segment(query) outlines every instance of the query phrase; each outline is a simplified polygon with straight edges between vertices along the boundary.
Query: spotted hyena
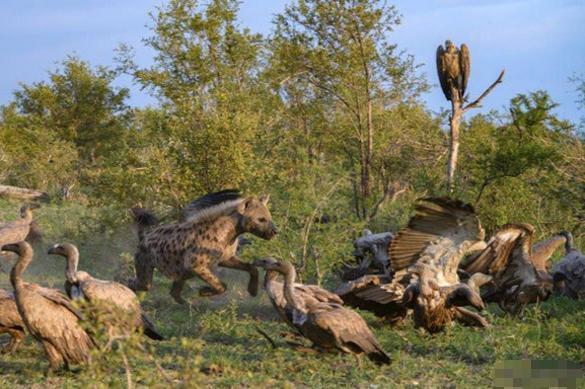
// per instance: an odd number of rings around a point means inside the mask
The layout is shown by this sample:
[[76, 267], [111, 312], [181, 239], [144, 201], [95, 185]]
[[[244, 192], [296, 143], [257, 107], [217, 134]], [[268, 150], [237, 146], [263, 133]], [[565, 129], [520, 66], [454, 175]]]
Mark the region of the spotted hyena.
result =
[[[152, 227], [154, 219], [144, 216], [144, 211], [134, 212], [139, 231], [139, 243], [135, 258], [136, 278], [128, 283], [135, 290], [150, 290], [153, 274], [155, 268], [173, 281], [170, 294], [179, 303], [186, 303], [181, 294], [184, 285], [187, 280], [197, 276], [209, 285], [200, 289], [200, 296], [210, 296], [225, 293], [226, 287], [211, 270], [218, 266], [249, 272], [248, 292], [255, 297], [258, 290], [258, 271], [253, 265], [242, 261], [237, 257], [238, 236], [244, 233], [251, 233], [264, 239], [271, 239], [276, 235], [277, 231], [267, 207], [269, 196], [239, 198], [210, 205], [198, 210], [183, 221]], [[215, 194], [209, 194], [205, 198], [213, 198]]]

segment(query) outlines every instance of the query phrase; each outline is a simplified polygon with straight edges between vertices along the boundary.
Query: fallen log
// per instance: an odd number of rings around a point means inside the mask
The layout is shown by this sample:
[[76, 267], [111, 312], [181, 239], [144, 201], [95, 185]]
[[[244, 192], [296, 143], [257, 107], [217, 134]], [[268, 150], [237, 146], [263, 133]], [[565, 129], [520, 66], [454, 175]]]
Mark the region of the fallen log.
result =
[[4, 197], [15, 198], [22, 200], [33, 200], [48, 201], [49, 197], [47, 193], [35, 190], [24, 188], [6, 185], [0, 185], [0, 197]]

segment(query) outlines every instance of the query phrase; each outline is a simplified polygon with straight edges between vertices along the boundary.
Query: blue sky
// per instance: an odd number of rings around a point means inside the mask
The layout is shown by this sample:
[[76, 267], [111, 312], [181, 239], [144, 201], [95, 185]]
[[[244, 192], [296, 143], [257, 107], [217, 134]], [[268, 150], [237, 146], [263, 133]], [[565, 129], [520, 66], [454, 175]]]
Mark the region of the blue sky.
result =
[[[558, 112], [562, 117], [576, 121], [585, 114], [577, 109], [575, 86], [567, 79], [573, 74], [585, 74], [585, 0], [490, 0], [390, 0], [403, 15], [403, 23], [396, 30], [393, 38], [399, 46], [415, 57], [432, 83], [437, 83], [434, 59], [436, 47], [448, 37], [457, 43], [466, 42], [471, 49], [472, 69], [469, 90], [471, 97], [475, 97], [494, 80], [502, 67], [507, 69], [505, 80], [485, 101], [483, 110], [504, 107], [515, 94], [542, 89], [547, 89], [560, 105]], [[137, 63], [148, 65], [153, 53], [142, 46], [141, 39], [149, 33], [145, 25], [151, 22], [147, 14], [163, 1], [145, 0], [50, 0], [4, 0], [0, 2], [2, 55], [0, 63], [0, 105], [9, 102], [20, 82], [29, 83], [46, 79], [46, 73], [68, 54], [74, 53], [94, 64], [112, 65], [115, 48], [122, 42], [135, 46]], [[266, 33], [270, 32], [272, 16], [284, 8], [285, 1], [271, 0], [246, 0], [242, 2], [241, 23], [258, 32]], [[431, 110], [438, 111], [447, 105], [439, 89], [436, 85], [424, 98]], [[137, 88], [132, 88], [131, 104], [141, 106], [155, 101]], [[118, 84], [128, 86], [131, 80], [121, 79]]]

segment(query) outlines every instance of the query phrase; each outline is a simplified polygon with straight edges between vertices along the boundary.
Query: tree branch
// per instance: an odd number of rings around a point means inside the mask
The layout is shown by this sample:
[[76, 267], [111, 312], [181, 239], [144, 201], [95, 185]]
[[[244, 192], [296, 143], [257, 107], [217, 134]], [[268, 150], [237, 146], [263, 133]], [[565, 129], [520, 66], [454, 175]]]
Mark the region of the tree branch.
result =
[[505, 69], [501, 71], [501, 72], [496, 80], [481, 94], [479, 98], [463, 107], [462, 110], [464, 112], [468, 111], [470, 109], [478, 107], [482, 100], [500, 83], [502, 83], [505, 72]]

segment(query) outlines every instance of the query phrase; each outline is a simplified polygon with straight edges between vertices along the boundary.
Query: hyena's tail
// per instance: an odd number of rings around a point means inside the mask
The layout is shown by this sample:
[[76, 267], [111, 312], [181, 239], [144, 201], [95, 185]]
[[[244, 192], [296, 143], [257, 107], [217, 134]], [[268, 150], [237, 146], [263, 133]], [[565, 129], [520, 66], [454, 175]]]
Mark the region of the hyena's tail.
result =
[[137, 206], [130, 209], [130, 212], [134, 220], [137, 231], [139, 241], [142, 241], [145, 234], [150, 228], [159, 224], [159, 220], [156, 216], [151, 210]]

